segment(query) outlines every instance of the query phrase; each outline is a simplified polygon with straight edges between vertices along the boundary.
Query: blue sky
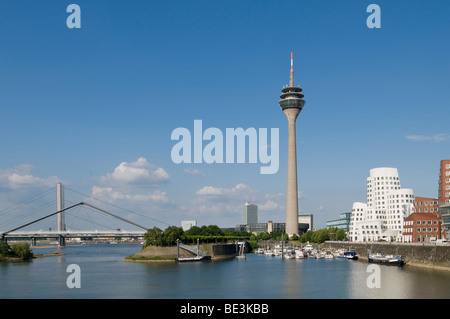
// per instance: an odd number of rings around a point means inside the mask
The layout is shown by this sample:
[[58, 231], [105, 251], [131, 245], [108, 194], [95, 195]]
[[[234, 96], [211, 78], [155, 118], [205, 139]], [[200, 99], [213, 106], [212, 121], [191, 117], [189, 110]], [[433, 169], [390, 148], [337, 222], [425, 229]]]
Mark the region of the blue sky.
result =
[[[1, 213], [62, 181], [68, 188], [139, 213], [128, 217], [149, 227], [181, 224], [180, 220], [196, 220], [198, 224], [232, 227], [241, 222], [241, 206], [248, 200], [258, 204], [260, 221], [285, 222], [287, 121], [278, 104], [281, 88], [289, 82], [290, 53], [294, 52], [295, 82], [303, 88], [306, 104], [297, 121], [297, 140], [300, 213], [313, 214], [315, 227], [320, 228], [344, 211], [350, 211], [353, 201], [365, 201], [365, 182], [371, 168], [386, 166], [398, 168], [402, 187], [413, 188], [416, 196], [436, 197], [439, 160], [450, 158], [449, 103], [450, 1], [301, 1], [78, 1], [19, 1], [3, 3], [0, 12], [0, 148], [0, 224], [9, 226], [16, 211]], [[280, 166], [277, 174], [263, 176], [259, 172], [260, 164], [176, 164], [171, 161], [172, 131], [181, 126], [193, 131], [194, 120], [202, 120], [204, 128], [280, 128]], [[68, 29], [66, 7], [73, 2], [81, 7], [81, 29]], [[368, 29], [366, 7], [373, 2], [381, 7], [381, 29]], [[66, 200], [76, 202], [81, 199], [75, 192], [66, 191]], [[143, 215], [164, 222], [158, 225]]]

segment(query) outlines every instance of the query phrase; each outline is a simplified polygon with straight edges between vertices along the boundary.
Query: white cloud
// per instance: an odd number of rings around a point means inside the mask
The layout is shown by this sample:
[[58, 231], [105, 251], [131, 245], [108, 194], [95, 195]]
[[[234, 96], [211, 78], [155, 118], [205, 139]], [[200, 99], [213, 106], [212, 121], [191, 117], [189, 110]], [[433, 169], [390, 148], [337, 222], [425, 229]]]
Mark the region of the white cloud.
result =
[[248, 201], [255, 201], [257, 197], [258, 191], [254, 190], [247, 185], [241, 183], [231, 188], [221, 188], [210, 186], [206, 186], [197, 191], [196, 194], [201, 196], [205, 196], [214, 197], [214, 200], [221, 199], [225, 200], [229, 200]]
[[92, 191], [92, 197], [108, 202], [115, 202], [121, 200], [126, 200], [144, 202], [165, 203], [170, 202], [165, 192], [157, 190], [152, 193], [144, 194], [128, 194], [115, 190], [111, 187], [103, 187], [93, 186]]
[[141, 157], [136, 162], [122, 162], [115, 168], [113, 172], [106, 175], [100, 178], [101, 186], [92, 186], [92, 197], [109, 202], [127, 201], [130, 205], [144, 203], [151, 203], [164, 204], [169, 202], [166, 191], [156, 190], [152, 192], [143, 191], [144, 188], [153, 187], [165, 182], [169, 179], [168, 173], [162, 168], [149, 163], [145, 158]]
[[407, 134], [406, 139], [414, 141], [427, 141], [440, 142], [448, 140], [450, 140], [450, 134], [444, 133], [439, 133], [441, 134], [429, 135], [408, 135]]
[[166, 182], [169, 178], [168, 173], [162, 168], [149, 163], [142, 157], [134, 162], [122, 162], [114, 169], [113, 173], [108, 173], [107, 175], [100, 178], [100, 182], [105, 185], [152, 185]]
[[259, 205], [258, 208], [259, 210], [266, 211], [270, 211], [277, 210], [281, 208], [280, 204], [272, 200], [267, 200], [263, 205]]
[[[208, 224], [220, 224], [226, 226], [234, 226], [242, 223], [242, 206], [248, 201], [258, 205], [258, 218], [260, 222], [266, 222], [269, 220], [282, 220], [285, 202], [285, 195], [281, 193], [270, 194], [270, 193], [265, 194], [259, 190], [251, 187], [243, 183], [239, 183], [234, 186], [229, 188], [209, 186], [202, 187], [195, 192], [196, 196], [188, 207], [184, 213], [192, 218], [197, 220], [201, 223]], [[217, 222], [218, 218], [221, 222]]]
[[33, 169], [32, 165], [24, 164], [11, 169], [4, 170], [0, 169], [0, 187], [9, 189], [32, 188], [47, 187], [51, 187], [55, 186], [59, 179], [54, 176], [46, 178], [42, 178], [34, 176], [30, 174]]
[[149, 163], [145, 158], [141, 157], [136, 162], [122, 162], [112, 172], [107, 174], [99, 179], [101, 185], [95, 185], [92, 187], [91, 194], [92, 199], [97, 199], [121, 207], [125, 207], [129, 210], [143, 213], [154, 218], [166, 221], [168, 216], [168, 212], [174, 209], [174, 204], [170, 199], [167, 193], [160, 189], [155, 189], [150, 191], [147, 189], [159, 186], [169, 180], [169, 174], [162, 168]]

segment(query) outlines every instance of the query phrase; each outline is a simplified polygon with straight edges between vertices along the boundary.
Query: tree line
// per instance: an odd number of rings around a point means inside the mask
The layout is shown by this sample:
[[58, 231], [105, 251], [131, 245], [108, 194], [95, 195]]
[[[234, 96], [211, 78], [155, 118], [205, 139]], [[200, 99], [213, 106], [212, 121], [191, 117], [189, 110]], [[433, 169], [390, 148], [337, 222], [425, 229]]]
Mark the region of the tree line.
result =
[[196, 243], [198, 239], [201, 243], [212, 242], [226, 242], [230, 240], [242, 240], [249, 239], [251, 234], [247, 232], [240, 232], [232, 230], [222, 230], [216, 225], [204, 226], [199, 227], [197, 226], [193, 226], [188, 230], [184, 231], [181, 227], [174, 226], [170, 226], [164, 230], [164, 231], [157, 227], [148, 230], [144, 235], [145, 241], [144, 247], [151, 245], [158, 246], [171, 246], [176, 245], [177, 239], [185, 243]]
[[177, 239], [186, 244], [193, 243], [197, 243], [198, 239], [200, 243], [225, 242], [237, 240], [247, 240], [251, 242], [256, 242], [260, 240], [270, 240], [279, 241], [283, 240], [298, 241], [302, 243], [310, 242], [313, 243], [322, 243], [327, 240], [345, 240], [346, 234], [344, 230], [333, 227], [321, 229], [313, 231], [309, 231], [299, 236], [295, 235], [290, 238], [283, 231], [274, 231], [270, 233], [262, 232], [255, 234], [246, 231], [224, 230], [220, 229], [217, 225], [204, 226], [193, 226], [188, 230], [184, 231], [181, 227], [174, 226], [170, 226], [164, 230], [157, 227], [148, 230], [144, 235], [145, 241], [144, 248], [149, 245], [158, 246], [171, 246], [176, 245]]

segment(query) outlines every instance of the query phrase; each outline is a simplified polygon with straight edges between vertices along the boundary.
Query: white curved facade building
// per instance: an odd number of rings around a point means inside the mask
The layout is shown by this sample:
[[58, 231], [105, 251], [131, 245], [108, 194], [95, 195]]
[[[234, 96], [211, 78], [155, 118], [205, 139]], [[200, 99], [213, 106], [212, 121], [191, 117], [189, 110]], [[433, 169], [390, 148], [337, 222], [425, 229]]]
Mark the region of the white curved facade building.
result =
[[391, 240], [401, 241], [403, 219], [413, 212], [414, 208], [414, 193], [412, 189], [402, 189], [400, 183], [397, 169], [388, 167], [375, 168], [370, 170], [370, 175], [367, 179], [367, 204], [358, 202], [353, 204], [350, 226], [349, 235], [351, 241], [366, 242], [366, 241]]

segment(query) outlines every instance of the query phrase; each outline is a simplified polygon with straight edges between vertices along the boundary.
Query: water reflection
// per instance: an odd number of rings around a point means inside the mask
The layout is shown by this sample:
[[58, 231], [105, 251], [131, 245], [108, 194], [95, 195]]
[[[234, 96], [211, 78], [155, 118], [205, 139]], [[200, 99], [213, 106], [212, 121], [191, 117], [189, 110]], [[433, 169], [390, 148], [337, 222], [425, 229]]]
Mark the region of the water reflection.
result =
[[[380, 288], [370, 288], [367, 284], [367, 279], [372, 274], [367, 272], [368, 263], [363, 261], [334, 260], [320, 259], [282, 260], [281, 258], [250, 254], [244, 259], [236, 259], [218, 262], [196, 263], [132, 263], [120, 261], [122, 258], [138, 252], [142, 247], [130, 245], [98, 245], [94, 248], [91, 244], [78, 247], [64, 247], [63, 256], [34, 259], [32, 262], [15, 264], [0, 263], [0, 298], [167, 298], [179, 299], [183, 298], [282, 299], [313, 299], [410, 298], [450, 298], [450, 271], [439, 271], [405, 266], [404, 268], [380, 265]], [[70, 289], [66, 286], [67, 266], [74, 263], [81, 267], [81, 289]]]

